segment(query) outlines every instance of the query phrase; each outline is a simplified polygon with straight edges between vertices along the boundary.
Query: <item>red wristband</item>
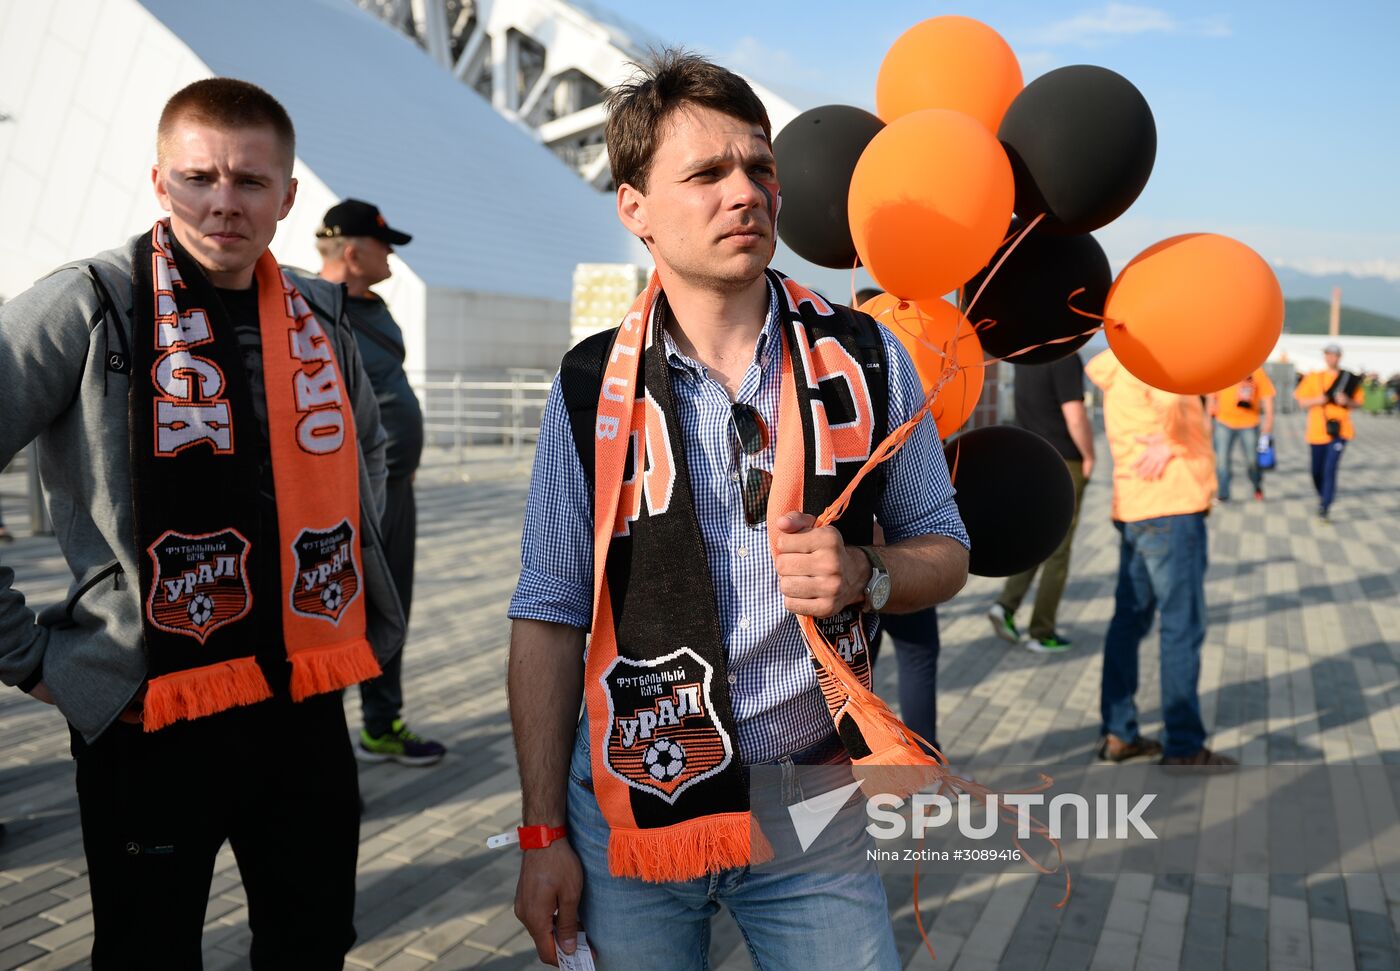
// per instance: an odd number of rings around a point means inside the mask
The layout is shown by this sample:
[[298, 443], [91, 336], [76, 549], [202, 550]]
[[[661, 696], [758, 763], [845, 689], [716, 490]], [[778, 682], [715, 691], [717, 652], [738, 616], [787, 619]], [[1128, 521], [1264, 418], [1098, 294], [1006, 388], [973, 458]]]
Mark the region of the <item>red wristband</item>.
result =
[[521, 849], [525, 850], [546, 848], [553, 842], [564, 837], [567, 833], [563, 826], [553, 827], [542, 825], [517, 827], [517, 832]]

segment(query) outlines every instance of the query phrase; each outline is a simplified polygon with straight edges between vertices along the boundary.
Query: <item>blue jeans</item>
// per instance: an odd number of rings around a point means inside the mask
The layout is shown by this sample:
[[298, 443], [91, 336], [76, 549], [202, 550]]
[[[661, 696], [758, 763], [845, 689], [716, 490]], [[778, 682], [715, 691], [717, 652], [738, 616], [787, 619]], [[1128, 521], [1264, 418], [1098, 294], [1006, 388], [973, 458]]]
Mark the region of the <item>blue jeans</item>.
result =
[[1259, 426], [1238, 429], [1229, 427], [1216, 420], [1214, 424], [1214, 448], [1216, 459], [1218, 497], [1223, 500], [1229, 499], [1232, 474], [1232, 451], [1237, 441], [1243, 445], [1246, 472], [1256, 492], [1262, 489], [1262, 473], [1258, 464]]
[[1341, 459], [1346, 446], [1346, 439], [1337, 439], [1328, 443], [1311, 445], [1311, 466], [1313, 482], [1319, 497], [1320, 508], [1325, 513], [1330, 507], [1335, 499], [1337, 475]]
[[1120, 563], [1114, 613], [1105, 638], [1101, 700], [1102, 730], [1128, 742], [1140, 735], [1134, 696], [1138, 687], [1139, 644], [1150, 629], [1154, 614], [1160, 612], [1160, 687], [1165, 736], [1164, 757], [1190, 756], [1203, 748], [1206, 735], [1201, 718], [1198, 691], [1201, 647], [1205, 638], [1206, 612], [1204, 582], [1209, 552], [1204, 512], [1115, 524], [1120, 533]]
[[758, 971], [868, 971], [900, 971], [883, 883], [873, 863], [860, 873], [752, 873], [748, 867], [728, 869], [693, 880], [660, 884], [610, 875], [607, 860], [608, 828], [591, 787], [590, 745], [586, 719], [582, 720], [571, 760], [567, 810], [570, 843], [581, 860], [585, 878], [579, 917], [600, 971], [664, 968], [668, 971], [709, 971], [710, 920], [724, 903], [739, 926]]
[[908, 726], [937, 748], [937, 668], [940, 651], [940, 640], [936, 607], [930, 607], [913, 613], [881, 615], [881, 635], [887, 635], [894, 646], [899, 676], [898, 690], [900, 717]]

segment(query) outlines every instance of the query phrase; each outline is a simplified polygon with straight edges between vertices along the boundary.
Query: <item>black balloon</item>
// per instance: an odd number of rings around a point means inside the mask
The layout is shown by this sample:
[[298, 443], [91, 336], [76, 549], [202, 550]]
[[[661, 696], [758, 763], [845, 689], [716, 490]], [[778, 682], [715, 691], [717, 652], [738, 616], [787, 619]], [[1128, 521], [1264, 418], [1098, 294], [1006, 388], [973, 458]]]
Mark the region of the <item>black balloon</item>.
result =
[[945, 444], [945, 456], [956, 490], [956, 503], [971, 541], [970, 573], [981, 576], [1002, 577], [1014, 575], [1040, 564], [1052, 554], [1068, 532], [1075, 506], [1074, 486], [1064, 459], [1045, 439], [1032, 432], [1014, 426], [996, 425], [962, 433]]
[[[1041, 233], [1039, 225], [1019, 243], [983, 290], [970, 315], [985, 353], [992, 358], [1005, 358], [1028, 347], [1036, 348], [1011, 359], [1014, 364], [1045, 364], [1069, 355], [1088, 341], [1096, 321], [1075, 313], [1070, 307], [1101, 316], [1112, 279], [1110, 264], [1099, 243], [1091, 235], [1059, 236]], [[987, 275], [985, 269], [962, 288], [964, 312]], [[1006, 247], [1001, 248], [988, 266], [995, 266]], [[1018, 219], [1011, 228], [1013, 236], [1023, 228]], [[1082, 292], [1069, 301], [1069, 295], [1082, 288]], [[1060, 343], [1047, 342], [1072, 337]]]
[[1156, 131], [1152, 113], [1142, 93], [1121, 75], [1099, 66], [1077, 65], [1051, 71], [1026, 86], [1014, 100], [1002, 120], [998, 134], [1010, 158], [1015, 179], [1016, 211], [1025, 220], [1046, 212], [1045, 229], [1065, 234], [1087, 233], [1106, 225], [1127, 209], [1142, 191], [1153, 168], [1156, 149]]
[[847, 203], [852, 175], [863, 150], [885, 125], [878, 117], [862, 109], [843, 105], [827, 105], [804, 112], [784, 127], [773, 143], [783, 200], [778, 229], [780, 237], [797, 255], [818, 265], [841, 269], [851, 269], [858, 259], [849, 226]]

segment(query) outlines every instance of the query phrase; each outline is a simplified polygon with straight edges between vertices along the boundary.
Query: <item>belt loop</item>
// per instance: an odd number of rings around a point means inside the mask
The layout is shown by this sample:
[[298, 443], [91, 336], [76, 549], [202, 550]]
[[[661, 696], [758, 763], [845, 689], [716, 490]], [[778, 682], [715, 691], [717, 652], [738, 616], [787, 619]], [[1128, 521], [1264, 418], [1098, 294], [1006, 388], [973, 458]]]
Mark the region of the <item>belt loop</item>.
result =
[[800, 788], [796, 773], [796, 766], [792, 758], [788, 756], [781, 759], [779, 764], [782, 768], [782, 800], [784, 805], [790, 806], [801, 799]]

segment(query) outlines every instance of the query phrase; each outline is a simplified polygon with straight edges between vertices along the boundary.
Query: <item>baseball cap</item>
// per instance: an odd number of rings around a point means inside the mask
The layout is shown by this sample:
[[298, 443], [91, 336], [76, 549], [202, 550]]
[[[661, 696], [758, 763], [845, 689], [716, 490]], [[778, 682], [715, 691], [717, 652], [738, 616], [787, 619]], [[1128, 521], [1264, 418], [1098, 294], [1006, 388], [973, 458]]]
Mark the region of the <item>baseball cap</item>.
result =
[[1342, 349], [1340, 345], [1336, 343], [1329, 343], [1321, 350], [1325, 354], [1333, 354], [1342, 355]]
[[315, 234], [317, 238], [350, 237], [371, 237], [391, 245], [406, 245], [413, 237], [388, 226], [378, 207], [362, 200], [348, 198], [328, 210]]

